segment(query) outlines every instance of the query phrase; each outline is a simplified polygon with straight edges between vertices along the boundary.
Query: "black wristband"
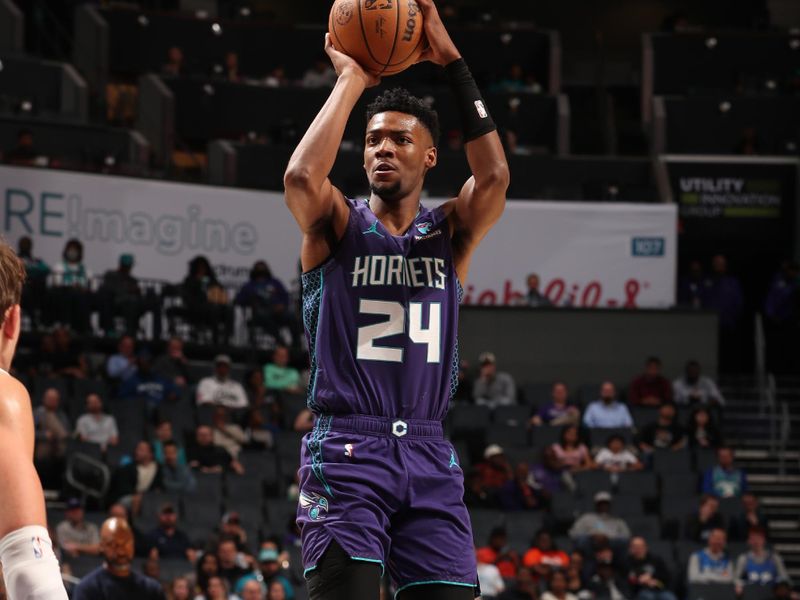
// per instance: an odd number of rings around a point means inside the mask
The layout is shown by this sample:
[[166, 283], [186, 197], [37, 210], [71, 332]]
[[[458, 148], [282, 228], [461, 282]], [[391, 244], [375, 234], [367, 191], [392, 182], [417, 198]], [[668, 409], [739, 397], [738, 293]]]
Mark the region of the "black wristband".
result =
[[458, 105], [462, 122], [462, 127], [466, 143], [498, 129], [486, 107], [480, 92], [463, 58], [459, 58], [444, 67], [445, 73]]

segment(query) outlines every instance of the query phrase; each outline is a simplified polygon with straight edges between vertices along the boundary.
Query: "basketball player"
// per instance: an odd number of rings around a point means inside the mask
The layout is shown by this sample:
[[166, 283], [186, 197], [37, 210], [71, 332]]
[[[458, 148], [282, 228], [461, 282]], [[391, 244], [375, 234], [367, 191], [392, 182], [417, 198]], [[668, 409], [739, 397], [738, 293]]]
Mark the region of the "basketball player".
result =
[[0, 557], [9, 600], [66, 600], [67, 595], [62, 582], [58, 562], [54, 554], [46, 525], [46, 512], [41, 484], [33, 464], [34, 430], [30, 398], [25, 387], [8, 373], [20, 334], [20, 298], [25, 275], [24, 266], [8, 245], [0, 239], [0, 310], [2, 317], [0, 328], [0, 479], [2, 486], [0, 493]]
[[350, 200], [328, 180], [350, 113], [365, 89], [379, 82], [326, 40], [326, 50], [339, 77], [336, 85], [291, 158], [285, 176], [286, 201], [302, 231], [303, 311], [311, 355], [310, 407], [316, 416], [314, 430], [305, 436], [301, 454], [301, 491], [297, 519], [302, 528], [303, 559], [311, 600], [378, 600], [381, 575], [385, 566], [397, 586], [399, 600], [470, 600], [478, 595], [475, 557], [468, 513], [463, 503], [463, 476], [452, 445], [443, 439], [442, 423], [457, 380], [457, 326], [458, 306], [473, 250], [502, 214], [509, 175], [501, 142], [472, 76], [444, 27], [432, 0], [419, 0], [430, 47], [421, 58], [443, 66], [461, 112], [468, 161], [473, 174], [456, 197], [433, 211], [419, 204], [424, 177], [437, 163], [438, 119], [436, 113], [403, 90], [387, 91], [369, 107], [363, 161], [372, 194], [368, 200]]

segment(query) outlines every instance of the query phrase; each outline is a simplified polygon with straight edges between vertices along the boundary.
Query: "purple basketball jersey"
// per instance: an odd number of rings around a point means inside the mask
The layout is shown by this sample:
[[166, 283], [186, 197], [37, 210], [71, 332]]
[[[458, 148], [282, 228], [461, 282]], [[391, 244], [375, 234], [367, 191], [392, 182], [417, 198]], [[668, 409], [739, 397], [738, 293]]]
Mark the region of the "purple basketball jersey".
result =
[[402, 236], [391, 235], [373, 213], [366, 201], [347, 201], [351, 209], [347, 228], [332, 256], [322, 265], [302, 276], [304, 322], [311, 355], [311, 375], [308, 400], [309, 406], [317, 414], [356, 414], [442, 421], [446, 414], [449, 400], [457, 384], [457, 337], [458, 307], [462, 291], [453, 264], [448, 220], [440, 209], [429, 210], [421, 207], [410, 229]]

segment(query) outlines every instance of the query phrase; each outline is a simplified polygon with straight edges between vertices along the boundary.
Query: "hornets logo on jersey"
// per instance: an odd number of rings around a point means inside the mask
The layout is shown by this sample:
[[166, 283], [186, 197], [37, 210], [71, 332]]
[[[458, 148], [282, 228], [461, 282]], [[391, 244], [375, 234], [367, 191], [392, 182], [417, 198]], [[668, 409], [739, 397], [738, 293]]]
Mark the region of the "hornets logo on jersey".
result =
[[299, 503], [302, 508], [308, 510], [309, 519], [316, 521], [323, 520], [327, 515], [329, 508], [329, 504], [328, 499], [316, 493], [311, 493], [301, 492], [299, 498]]

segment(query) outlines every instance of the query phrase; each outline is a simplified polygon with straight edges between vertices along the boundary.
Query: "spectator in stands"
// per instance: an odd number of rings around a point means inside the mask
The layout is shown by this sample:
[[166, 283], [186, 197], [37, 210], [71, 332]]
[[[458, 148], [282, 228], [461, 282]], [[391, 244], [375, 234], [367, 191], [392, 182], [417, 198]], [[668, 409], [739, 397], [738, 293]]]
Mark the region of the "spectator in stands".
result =
[[278, 65], [270, 71], [264, 80], [264, 86], [270, 88], [284, 87], [289, 85], [289, 80], [286, 74], [285, 67]]
[[749, 532], [747, 540], [749, 551], [739, 556], [737, 560], [734, 575], [736, 586], [737, 594], [742, 594], [745, 585], [759, 585], [763, 586], [772, 585], [778, 581], [785, 581], [789, 579], [782, 557], [776, 551], [767, 549], [766, 544], [766, 533], [764, 529], [759, 527], [752, 527]]
[[306, 88], [332, 88], [336, 81], [337, 77], [335, 72], [326, 56], [320, 56], [315, 62], [314, 66], [306, 71], [301, 81], [301, 85]]
[[537, 84], [532, 76], [525, 73], [523, 66], [518, 63], [514, 63], [510, 67], [505, 75], [495, 84], [491, 87], [493, 91], [514, 93], [519, 92], [535, 92], [537, 93], [541, 91], [541, 86]]
[[779, 581], [773, 586], [771, 600], [797, 600], [798, 594], [792, 591], [792, 583], [789, 581]]
[[530, 510], [540, 508], [541, 502], [531, 484], [533, 479], [529, 476], [529, 467], [525, 462], [519, 462], [514, 471], [514, 476], [505, 483], [498, 491], [498, 498], [500, 506], [503, 510], [510, 511]]
[[230, 357], [221, 353], [214, 358], [214, 375], [200, 380], [197, 390], [197, 404], [217, 404], [233, 409], [239, 409], [248, 407], [248, 400], [244, 388], [240, 383], [229, 378], [231, 363]]
[[47, 279], [51, 271], [49, 265], [40, 258], [33, 255], [33, 240], [28, 236], [23, 236], [19, 238], [17, 254], [25, 267], [26, 279], [23, 285], [21, 305], [25, 314], [30, 318], [35, 328], [41, 321], [46, 304], [46, 291]]
[[246, 443], [247, 437], [242, 429], [238, 424], [229, 422], [227, 409], [223, 406], [217, 406], [214, 410], [212, 418], [213, 444], [226, 450], [234, 459], [237, 458], [242, 449], [242, 445]]
[[239, 69], [238, 53], [229, 50], [225, 55], [224, 77], [228, 82], [239, 83], [242, 79]]
[[481, 598], [496, 599], [505, 589], [505, 583], [501, 574], [496, 565], [488, 563], [485, 563], [478, 559], [477, 562], [477, 573], [479, 585], [482, 593]]
[[162, 66], [161, 73], [163, 76], [170, 77], [177, 77], [182, 75], [184, 58], [182, 50], [180, 47], [175, 46], [168, 48], [167, 57], [167, 62]]
[[240, 559], [239, 552], [235, 540], [230, 538], [223, 538], [219, 543], [217, 549], [217, 556], [219, 560], [219, 576], [225, 580], [229, 589], [235, 589], [238, 581], [243, 577], [247, 576], [250, 572], [245, 565]]
[[675, 405], [671, 403], [665, 403], [659, 409], [657, 420], [648, 424], [642, 428], [638, 436], [638, 446], [642, 452], [650, 453], [656, 450], [669, 450], [676, 451], [686, 447], [686, 433], [683, 427], [677, 422]]
[[579, 424], [580, 412], [578, 408], [572, 405], [568, 404], [568, 388], [564, 382], [558, 381], [553, 384], [551, 394], [551, 400], [539, 406], [537, 413], [531, 419], [531, 423], [536, 426], [546, 425], [555, 426], [559, 426], [571, 424]]
[[35, 456], [37, 460], [62, 460], [66, 451], [66, 443], [71, 431], [70, 423], [64, 411], [60, 408], [61, 396], [57, 388], [46, 388], [42, 396], [42, 405], [35, 408], [33, 414], [35, 428], [36, 446]]
[[771, 371], [779, 374], [797, 372], [798, 366], [796, 355], [797, 326], [800, 321], [800, 265], [794, 261], [784, 261], [779, 272], [774, 277], [766, 297], [764, 307], [765, 323], [768, 340], [766, 347], [768, 355], [768, 365]]
[[187, 449], [187, 458], [191, 467], [205, 473], [220, 473], [227, 468], [238, 474], [243, 474], [244, 470], [241, 464], [228, 453], [225, 449], [213, 444], [213, 430], [208, 426], [202, 425], [197, 428], [196, 433], [195, 443]]
[[111, 380], [121, 381], [126, 379], [134, 374], [137, 368], [135, 350], [135, 341], [133, 337], [129, 335], [125, 335], [120, 338], [117, 348], [117, 353], [109, 357], [106, 366], [106, 373]]
[[134, 450], [134, 460], [117, 468], [112, 477], [111, 487], [109, 497], [125, 505], [130, 506], [133, 513], [138, 514], [142, 495], [151, 490], [163, 489], [162, 479], [163, 475], [161, 467], [154, 459], [151, 445], [146, 441], [139, 441]]
[[688, 582], [701, 584], [708, 583], [719, 583], [732, 584], [734, 580], [734, 570], [732, 562], [726, 550], [727, 538], [724, 529], [716, 528], [710, 532], [707, 547], [693, 553], [690, 557], [688, 565]]
[[569, 590], [567, 574], [561, 570], [555, 570], [552, 574], [548, 581], [547, 590], [541, 595], [541, 600], [578, 600], [578, 597]]
[[593, 428], [629, 428], [633, 426], [633, 421], [627, 406], [616, 399], [616, 390], [613, 383], [606, 381], [601, 386], [600, 395], [600, 399], [592, 402], [586, 409], [583, 418], [583, 423], [586, 427]]
[[478, 549], [476, 553], [478, 563], [494, 564], [498, 568], [502, 577], [507, 578], [512, 578], [516, 576], [520, 561], [518, 554], [508, 546], [507, 531], [502, 527], [496, 527], [490, 531], [488, 545]]
[[570, 562], [565, 572], [567, 579], [567, 586], [569, 591], [574, 594], [578, 595], [585, 591], [585, 584], [583, 576], [584, 558], [583, 553], [579, 550], [573, 550], [570, 555]]
[[17, 134], [17, 145], [7, 153], [4, 160], [9, 164], [17, 166], [30, 166], [47, 167], [50, 161], [48, 157], [36, 147], [33, 132], [28, 129], [20, 129]]
[[178, 337], [172, 336], [167, 343], [166, 352], [157, 358], [153, 365], [153, 371], [162, 377], [172, 382], [177, 388], [185, 388], [190, 382], [188, 367], [188, 362], [183, 352], [183, 340]]
[[558, 456], [553, 446], [549, 446], [542, 449], [542, 461], [531, 468], [531, 474], [534, 480], [534, 486], [543, 497], [548, 499], [554, 494], [562, 490], [563, 486], [562, 482], [564, 475], [561, 461]]
[[708, 409], [702, 406], [698, 406], [692, 413], [689, 420], [688, 433], [689, 444], [693, 448], [718, 448], [723, 442], [721, 434], [718, 428], [712, 419]]
[[67, 501], [65, 515], [66, 519], [60, 522], [56, 528], [57, 539], [63, 552], [72, 557], [83, 555], [97, 555], [100, 551], [100, 536], [97, 526], [93, 523], [85, 521], [85, 516], [83, 507], [79, 498], [71, 498]]
[[277, 547], [265, 546], [259, 550], [258, 557], [258, 570], [265, 585], [270, 589], [277, 584], [283, 592], [286, 599], [293, 599], [295, 595], [293, 587], [288, 577], [281, 567], [280, 555]]
[[717, 498], [711, 495], [706, 494], [701, 497], [698, 511], [688, 516], [685, 523], [684, 530], [684, 536], [686, 539], [698, 542], [706, 542], [713, 530], [722, 528], [724, 525], [723, 518], [719, 511], [719, 502]]
[[169, 588], [167, 591], [168, 600], [193, 600], [194, 597], [188, 577], [176, 577], [170, 584]]
[[138, 281], [132, 274], [134, 263], [134, 258], [132, 254], [122, 254], [119, 258], [118, 269], [108, 271], [104, 274], [103, 281], [98, 292], [98, 302], [100, 309], [100, 325], [107, 333], [116, 334], [114, 318], [118, 316], [124, 318], [126, 334], [136, 337], [139, 330], [139, 322], [142, 316], [148, 313], [152, 313], [152, 337], [157, 340], [161, 338], [161, 306], [160, 301], [152, 291], [143, 294]]
[[562, 428], [559, 442], [550, 446], [559, 462], [560, 468], [570, 472], [576, 472], [595, 468], [595, 465], [587, 447], [581, 440], [578, 425], [568, 425]]
[[[274, 434], [280, 430], [279, 422], [269, 422], [261, 410], [254, 408], [248, 411], [246, 419], [246, 426], [244, 430], [248, 448], [262, 449], [274, 447]], [[269, 406], [274, 406], [274, 402]]]
[[101, 529], [101, 538], [100, 547], [105, 559], [103, 565], [85, 576], [76, 588], [71, 600], [165, 600], [164, 592], [158, 582], [131, 569], [134, 552], [134, 541], [132, 532], [127, 522], [117, 518], [110, 518], [105, 521]]
[[164, 457], [164, 462], [162, 466], [162, 485], [166, 491], [184, 494], [191, 493], [196, 489], [196, 480], [188, 464], [179, 462], [179, 450], [175, 443], [171, 440], [164, 443], [163, 447]]
[[523, 565], [532, 569], [537, 580], [542, 577], [545, 580], [549, 580], [552, 573], [566, 569], [569, 565], [569, 556], [563, 551], [558, 549], [554, 544], [552, 535], [547, 529], [540, 529], [536, 534], [531, 547], [524, 555], [522, 561]]
[[495, 494], [488, 491], [483, 485], [480, 472], [475, 468], [466, 473], [465, 478], [465, 486], [464, 501], [467, 506], [471, 508], [497, 508], [497, 500]]
[[128, 523], [134, 537], [136, 556], [145, 557], [145, 550], [143, 541], [144, 537], [141, 532], [131, 520], [129, 508], [119, 503], [113, 503], [108, 509], [107, 517], [112, 518], [113, 517], [124, 520]]
[[90, 313], [93, 305], [91, 287], [92, 272], [83, 264], [84, 249], [83, 244], [77, 239], [73, 238], [66, 242], [62, 256], [62, 261], [56, 264], [53, 269], [53, 286], [51, 290], [56, 319], [63, 324], [68, 324], [74, 330], [80, 333], [88, 332]]
[[687, 275], [680, 279], [678, 287], [678, 304], [684, 307], [698, 309], [703, 308], [705, 301], [705, 296], [704, 273], [702, 263], [698, 260], [693, 260], [689, 263]]
[[689, 360], [686, 365], [684, 375], [673, 382], [673, 389], [675, 402], [682, 405], [691, 404], [716, 405], [724, 405], [725, 401], [714, 381], [709, 377], [702, 375], [700, 363], [695, 360]]
[[287, 347], [278, 344], [273, 353], [272, 361], [264, 366], [264, 382], [267, 389], [273, 390], [284, 391], [295, 394], [299, 394], [303, 392], [303, 387], [301, 383], [299, 371], [293, 367], [289, 366], [289, 351]]
[[701, 490], [704, 494], [711, 494], [721, 498], [740, 497], [747, 489], [747, 478], [744, 471], [733, 466], [733, 452], [731, 448], [721, 446], [717, 451], [717, 465], [707, 470], [704, 475]]
[[158, 422], [155, 431], [155, 438], [151, 442], [153, 449], [155, 459], [158, 463], [163, 465], [165, 462], [165, 457], [164, 448], [167, 443], [171, 442], [176, 446], [178, 454], [177, 463], [183, 465], [187, 464], [185, 451], [183, 447], [178, 444], [174, 437], [172, 424], [168, 419], [163, 419]]
[[760, 508], [758, 498], [751, 492], [745, 492], [741, 497], [742, 509], [742, 513], [730, 517], [728, 531], [730, 541], [746, 541], [748, 537], [749, 531], [753, 528], [759, 528], [764, 531], [768, 531], [768, 523], [766, 517]]
[[206, 328], [210, 327], [214, 344], [227, 341], [232, 328], [233, 314], [226, 291], [218, 281], [209, 261], [204, 255], [198, 255], [189, 262], [189, 271], [182, 283], [183, 312], [190, 323], [197, 328]]
[[249, 406], [255, 409], [268, 404], [275, 404], [272, 398], [269, 397], [265, 383], [263, 369], [256, 368], [251, 370], [246, 373], [244, 387], [247, 395]]
[[216, 539], [212, 538], [214, 546], [218, 545], [221, 539], [233, 539], [237, 546], [238, 552], [247, 552], [248, 546], [248, 539], [247, 534], [241, 523], [241, 517], [237, 511], [229, 511], [222, 515], [218, 529], [220, 534]]
[[195, 565], [195, 577], [196, 589], [199, 591], [206, 589], [210, 578], [219, 575], [219, 560], [215, 552], [204, 552]]
[[229, 594], [230, 586], [227, 580], [220, 576], [213, 576], [208, 579], [206, 587], [202, 589], [202, 594], [194, 599], [196, 600], [231, 600], [232, 596]]
[[594, 600], [612, 600], [620, 598], [632, 598], [626, 575], [620, 567], [615, 563], [613, 551], [609, 545], [605, 545], [596, 549], [592, 572], [590, 573], [587, 588], [591, 593]]
[[728, 273], [728, 266], [726, 257], [720, 254], [712, 257], [712, 275], [705, 280], [704, 308], [718, 312], [720, 360], [725, 369], [735, 369], [739, 365], [741, 349], [740, 333], [739, 329], [744, 308], [744, 298], [741, 284], [738, 278]]
[[41, 375], [49, 374], [70, 379], [84, 379], [88, 373], [88, 365], [79, 343], [72, 340], [69, 330], [64, 327], [57, 327], [53, 332], [52, 336], [47, 335], [43, 336], [41, 349], [35, 360], [37, 367], [37, 372]]
[[[256, 580], [248, 580], [242, 585], [241, 590], [238, 596], [242, 600], [264, 600], [265, 588], [267, 587], [262, 583]], [[278, 586], [282, 594], [283, 588], [279, 583]], [[285, 593], [283, 597], [285, 598]]]
[[148, 351], [144, 350], [137, 355], [137, 368], [135, 372], [124, 380], [120, 386], [118, 394], [120, 398], [137, 398], [146, 400], [150, 408], [156, 407], [163, 402], [174, 399], [177, 395], [177, 391], [172, 382], [158, 375], [152, 368], [152, 357]]
[[119, 434], [115, 417], [103, 413], [103, 401], [97, 393], [89, 393], [86, 398], [86, 413], [80, 416], [76, 423], [75, 434], [81, 441], [99, 444], [104, 451], [108, 445], [117, 446]]
[[484, 460], [476, 465], [476, 470], [478, 471], [482, 488], [487, 491], [491, 492], [495, 492], [504, 486], [512, 477], [512, 469], [502, 447], [496, 444], [490, 444], [484, 451]]
[[497, 600], [538, 600], [539, 596], [537, 583], [530, 569], [521, 565], [517, 570], [513, 588], [507, 589], [497, 597]]
[[672, 387], [668, 379], [662, 375], [662, 363], [658, 357], [652, 356], [647, 359], [645, 366], [645, 371], [634, 379], [629, 386], [629, 395], [628, 400], [631, 405], [640, 406], [660, 406], [665, 403], [672, 401]]
[[612, 515], [610, 511], [612, 495], [606, 491], [599, 491], [593, 496], [595, 510], [584, 514], [577, 519], [569, 531], [569, 535], [579, 547], [587, 548], [593, 536], [602, 535], [607, 537], [611, 543], [618, 545], [630, 539], [630, 530], [624, 519]]
[[515, 383], [511, 375], [507, 373], [497, 371], [496, 358], [492, 352], [484, 352], [479, 356], [480, 374], [473, 387], [473, 397], [477, 405], [484, 405], [492, 409], [501, 406], [508, 406], [516, 404], [517, 400]]
[[545, 295], [540, 292], [540, 279], [539, 275], [535, 273], [530, 273], [527, 278], [527, 283], [528, 291], [522, 302], [525, 305], [534, 308], [545, 307], [549, 307], [553, 306], [552, 302]]
[[636, 536], [631, 539], [629, 544], [627, 562], [628, 583], [632, 592], [631, 600], [676, 600], [676, 596], [670, 590], [670, 575], [666, 565], [661, 558], [652, 554], [648, 550], [647, 543], [643, 537]]
[[187, 535], [177, 527], [178, 514], [175, 506], [171, 503], [167, 502], [160, 507], [157, 526], [144, 537], [148, 553], [151, 557], [160, 558], [189, 558], [190, 541]]
[[297, 322], [289, 308], [289, 295], [283, 283], [273, 275], [271, 270], [265, 261], [257, 261], [251, 269], [248, 282], [244, 284], [238, 293], [235, 300], [236, 304], [250, 309], [252, 314], [250, 324], [251, 328], [256, 327], [262, 327], [277, 340], [281, 340], [281, 328], [287, 328], [291, 334], [293, 343], [299, 342], [300, 333]]
[[606, 446], [597, 453], [594, 459], [597, 466], [606, 471], [613, 473], [641, 470], [644, 467], [637, 457], [630, 449], [626, 448], [625, 439], [622, 435], [614, 434], [609, 437], [606, 442]]

